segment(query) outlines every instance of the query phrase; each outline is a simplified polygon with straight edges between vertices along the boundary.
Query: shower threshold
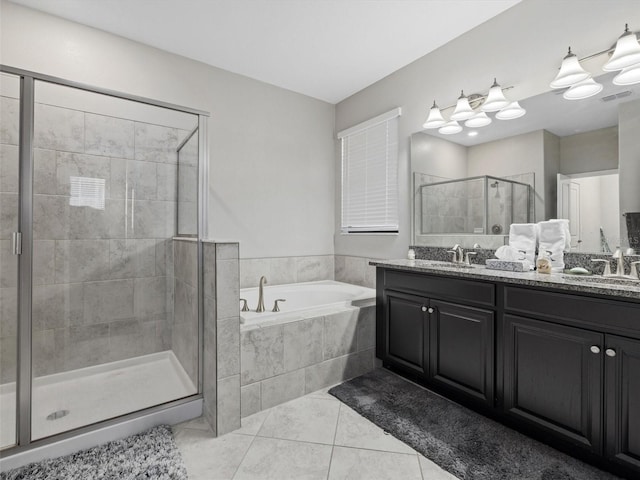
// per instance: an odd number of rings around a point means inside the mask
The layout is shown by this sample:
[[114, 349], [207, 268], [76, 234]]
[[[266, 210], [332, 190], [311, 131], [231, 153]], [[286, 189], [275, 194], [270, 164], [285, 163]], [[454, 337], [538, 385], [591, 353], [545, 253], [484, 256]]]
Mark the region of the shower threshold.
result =
[[[32, 436], [35, 440], [178, 399], [197, 393], [197, 389], [172, 351], [165, 351], [128, 359], [35, 378], [33, 382], [32, 423]], [[16, 412], [15, 395], [16, 383], [0, 384], [0, 446], [12, 445], [15, 440]]]

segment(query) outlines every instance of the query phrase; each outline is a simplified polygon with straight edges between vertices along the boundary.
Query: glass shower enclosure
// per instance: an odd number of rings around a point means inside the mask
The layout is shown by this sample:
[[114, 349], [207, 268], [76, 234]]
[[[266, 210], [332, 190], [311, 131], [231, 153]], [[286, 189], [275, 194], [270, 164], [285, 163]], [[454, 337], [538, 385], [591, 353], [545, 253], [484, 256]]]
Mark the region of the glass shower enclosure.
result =
[[442, 235], [459, 235], [463, 234], [484, 235], [508, 235], [510, 223], [528, 223], [533, 216], [530, 185], [508, 179], [490, 176], [481, 176], [452, 180], [422, 183], [420, 173], [413, 179], [417, 184], [415, 189], [414, 222], [415, 236], [435, 234]]
[[104, 422], [194, 397], [201, 392], [201, 264], [194, 248], [189, 258], [175, 253], [183, 239], [198, 240], [202, 233], [202, 214], [198, 200], [203, 157], [199, 134], [207, 126], [205, 112], [98, 89], [3, 66], [0, 76], [0, 405], [0, 447], [3, 455], [54, 440], [66, 432], [84, 433]]

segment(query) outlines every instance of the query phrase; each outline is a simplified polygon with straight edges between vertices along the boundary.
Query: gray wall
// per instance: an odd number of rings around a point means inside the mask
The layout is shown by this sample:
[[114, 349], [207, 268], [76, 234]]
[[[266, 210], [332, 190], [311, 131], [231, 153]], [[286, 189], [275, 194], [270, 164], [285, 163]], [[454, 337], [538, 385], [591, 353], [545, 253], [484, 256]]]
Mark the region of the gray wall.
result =
[[320, 101], [153, 48], [110, 34], [3, 1], [1, 5], [1, 63], [77, 81], [209, 111], [212, 115], [209, 124], [209, 138], [211, 165], [209, 238], [232, 239], [241, 243], [242, 257], [259, 257], [333, 254], [334, 203], [334, 106]]
[[[640, 100], [628, 102], [620, 106], [619, 113], [619, 164], [620, 186], [620, 213], [633, 212], [640, 212], [640, 143], [637, 138], [640, 131]], [[624, 246], [628, 246], [627, 228], [623, 217], [621, 217], [621, 241]]]
[[572, 174], [618, 169], [618, 125], [588, 132], [560, 138], [560, 173], [567, 175]]
[[[583, 0], [554, 1], [544, 0], [525, 0], [510, 9], [336, 105], [336, 131], [342, 130], [395, 107], [402, 107], [403, 114], [399, 122], [400, 235], [395, 236], [348, 236], [339, 234], [339, 223], [335, 224], [336, 237], [335, 250], [337, 255], [355, 255], [375, 257], [404, 257], [410, 241], [410, 181], [409, 136], [420, 129], [434, 98], [442, 105], [454, 104], [460, 88], [466, 91], [486, 91], [495, 76], [502, 85], [513, 85], [517, 87], [509, 92], [509, 97], [521, 99], [549, 91], [548, 84], [557, 70], [568, 45], [585, 55], [600, 51], [613, 43], [622, 31], [623, 24], [640, 25], [640, 10], [636, 0], [619, 0], [615, 2], [604, 0], [589, 1], [587, 9]], [[584, 66], [591, 71], [598, 71], [605, 59], [597, 58]], [[336, 196], [336, 219], [339, 214], [339, 197]], [[337, 175], [336, 184], [341, 180]]]

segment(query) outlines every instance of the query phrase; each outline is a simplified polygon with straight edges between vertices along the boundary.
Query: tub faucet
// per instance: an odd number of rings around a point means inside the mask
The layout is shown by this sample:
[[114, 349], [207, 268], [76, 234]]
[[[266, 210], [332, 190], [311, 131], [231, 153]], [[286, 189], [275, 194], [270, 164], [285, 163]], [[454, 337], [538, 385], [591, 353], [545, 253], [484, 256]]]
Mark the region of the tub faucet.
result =
[[256, 309], [256, 312], [263, 312], [265, 311], [264, 300], [263, 291], [263, 287], [267, 282], [267, 280], [265, 276], [261, 276], [259, 283], [259, 290], [258, 305]]

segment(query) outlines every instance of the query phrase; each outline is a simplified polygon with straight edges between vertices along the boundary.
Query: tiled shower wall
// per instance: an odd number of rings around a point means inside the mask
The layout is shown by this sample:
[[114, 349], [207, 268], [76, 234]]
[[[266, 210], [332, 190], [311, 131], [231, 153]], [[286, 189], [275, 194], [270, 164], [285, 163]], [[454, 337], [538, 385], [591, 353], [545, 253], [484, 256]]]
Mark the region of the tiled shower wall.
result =
[[[176, 229], [176, 147], [187, 131], [43, 104], [35, 104], [34, 244], [33, 351], [34, 373], [38, 376], [170, 349], [173, 309], [172, 239]], [[0, 216], [2, 235], [0, 249], [0, 341], [1, 358], [0, 384], [15, 379], [16, 297], [16, 257], [10, 254], [9, 232], [17, 230], [18, 100], [1, 97], [2, 118], [0, 142]], [[104, 209], [70, 205], [70, 180], [72, 176], [104, 180]]]

